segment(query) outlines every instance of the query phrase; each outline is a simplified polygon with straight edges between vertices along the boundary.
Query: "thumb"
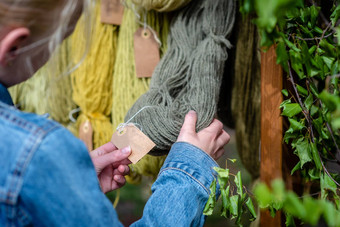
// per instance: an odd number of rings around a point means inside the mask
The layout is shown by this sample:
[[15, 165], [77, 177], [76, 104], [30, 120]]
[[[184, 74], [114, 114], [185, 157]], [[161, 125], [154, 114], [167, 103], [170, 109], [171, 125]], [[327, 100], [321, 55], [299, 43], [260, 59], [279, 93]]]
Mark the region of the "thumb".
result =
[[113, 165], [116, 163], [120, 162], [123, 160], [128, 158], [131, 153], [131, 148], [129, 147], [127, 147], [120, 150], [116, 150], [112, 152], [99, 156], [93, 158], [93, 162], [95, 167], [97, 171], [97, 173], [101, 172], [105, 167], [112, 164]]
[[188, 113], [185, 117], [185, 119], [183, 125], [181, 129], [181, 133], [186, 132], [196, 133], [196, 129], [197, 115], [195, 111], [192, 110], [188, 112]]

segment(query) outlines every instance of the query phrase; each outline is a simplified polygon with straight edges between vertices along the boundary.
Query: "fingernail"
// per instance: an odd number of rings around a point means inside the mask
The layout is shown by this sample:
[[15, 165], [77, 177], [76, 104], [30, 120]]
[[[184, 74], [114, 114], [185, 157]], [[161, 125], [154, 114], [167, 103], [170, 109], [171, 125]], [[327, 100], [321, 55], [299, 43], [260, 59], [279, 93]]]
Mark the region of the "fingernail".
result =
[[121, 150], [123, 154], [124, 153], [130, 153], [131, 151], [131, 149], [129, 145], [128, 147], [126, 147]]
[[195, 114], [197, 113], [193, 110], [191, 110], [187, 113], [190, 114]]

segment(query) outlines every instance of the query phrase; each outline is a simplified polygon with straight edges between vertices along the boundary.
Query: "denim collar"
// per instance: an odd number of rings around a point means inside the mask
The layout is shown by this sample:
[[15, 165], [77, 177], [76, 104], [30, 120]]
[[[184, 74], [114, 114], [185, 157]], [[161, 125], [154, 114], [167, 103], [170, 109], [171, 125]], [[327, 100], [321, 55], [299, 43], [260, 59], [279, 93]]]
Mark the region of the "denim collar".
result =
[[11, 97], [6, 87], [0, 83], [0, 101], [9, 105], [13, 105], [13, 102]]

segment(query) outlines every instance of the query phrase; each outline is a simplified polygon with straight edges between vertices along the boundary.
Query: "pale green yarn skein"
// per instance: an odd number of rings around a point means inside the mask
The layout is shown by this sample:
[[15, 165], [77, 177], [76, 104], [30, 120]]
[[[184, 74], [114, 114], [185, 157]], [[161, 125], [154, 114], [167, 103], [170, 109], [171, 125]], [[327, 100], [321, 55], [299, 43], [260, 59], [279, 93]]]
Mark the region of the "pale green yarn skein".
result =
[[194, 110], [198, 113], [197, 131], [209, 125], [216, 115], [220, 88], [224, 70], [224, 65], [228, 56], [227, 51], [227, 47], [232, 47], [226, 38], [230, 35], [234, 23], [235, 11], [235, 2], [232, 0], [199, 0], [192, 3], [186, 7], [174, 18], [170, 28], [168, 51], [156, 68], [151, 81], [149, 91], [140, 97], [127, 114], [125, 120], [130, 119], [133, 115], [146, 106], [151, 106], [143, 110], [133, 118], [133, 122], [139, 125], [143, 128], [143, 132], [149, 136], [155, 143], [157, 147], [149, 154], [158, 155], [167, 153], [171, 146], [176, 140], [186, 114], [189, 110]]
[[150, 10], [155, 10], [161, 12], [168, 12], [176, 10], [188, 4], [192, 0], [132, 0], [133, 3], [149, 11]]

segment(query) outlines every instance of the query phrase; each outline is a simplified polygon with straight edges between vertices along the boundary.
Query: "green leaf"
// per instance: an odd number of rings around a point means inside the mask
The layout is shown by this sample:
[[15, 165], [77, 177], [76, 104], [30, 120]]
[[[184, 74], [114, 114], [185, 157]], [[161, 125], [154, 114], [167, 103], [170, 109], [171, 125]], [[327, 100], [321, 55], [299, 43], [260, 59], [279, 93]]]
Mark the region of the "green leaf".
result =
[[211, 215], [213, 212], [216, 202], [216, 185], [217, 183], [215, 178], [214, 180], [210, 186], [210, 190], [211, 192], [209, 196], [208, 200], [205, 206], [203, 213], [205, 215]]
[[283, 106], [283, 110], [282, 114], [283, 116], [292, 117], [302, 112], [302, 110], [299, 104], [295, 103], [288, 103], [290, 104], [286, 104]]
[[323, 215], [328, 226], [335, 226], [336, 222], [335, 223], [336, 217], [336, 212], [334, 207], [333, 204], [332, 204], [326, 200], [324, 200], [322, 201], [323, 207], [322, 205], [323, 211]]
[[286, 222], [285, 223], [287, 227], [295, 227], [296, 226], [294, 220], [293, 216], [291, 214], [287, 213], [286, 214]]
[[283, 95], [287, 97], [288, 95], [288, 91], [285, 89], [284, 89], [281, 91]]
[[288, 119], [290, 123], [290, 129], [289, 127], [288, 131], [291, 130], [291, 132], [303, 130], [302, 129], [305, 127], [304, 124], [299, 122], [292, 118], [288, 118]]
[[307, 214], [305, 209], [303, 205], [296, 195], [295, 194], [291, 192], [287, 192], [286, 199], [284, 203], [284, 207], [285, 211], [289, 213], [302, 219], [304, 219], [305, 218]]
[[317, 169], [321, 170], [322, 166], [321, 167], [321, 162], [320, 158], [319, 153], [318, 151], [315, 143], [310, 143], [310, 147], [313, 159]]
[[324, 172], [321, 176], [320, 181], [321, 193], [321, 197], [322, 199], [326, 199], [329, 191], [333, 192], [336, 196], [336, 193], [337, 187], [334, 181], [325, 173]]
[[327, 66], [330, 70], [332, 67], [332, 65], [335, 60], [335, 58], [330, 57], [322, 56], [322, 58], [324, 62]]
[[237, 187], [237, 192], [240, 196], [242, 202], [244, 199], [246, 194], [243, 194], [243, 186], [241, 177], [241, 173], [239, 170], [236, 176], [235, 175], [234, 181]]
[[256, 185], [254, 189], [255, 198], [257, 199], [258, 203], [260, 208], [264, 208], [268, 207], [271, 203], [273, 198], [272, 195], [272, 194], [266, 184], [261, 183], [261, 184]]
[[230, 210], [231, 214], [236, 217], [237, 215], [238, 217], [238, 208], [239, 196], [237, 195], [233, 195], [235, 196], [230, 197], [230, 205], [231, 203]]
[[301, 86], [297, 84], [296, 83], [296, 87], [300, 95], [307, 96], [308, 95], [308, 91], [304, 88]]
[[294, 147], [292, 143], [292, 145], [295, 149], [296, 147], [296, 150], [297, 154], [300, 159], [301, 165], [301, 169], [305, 163], [312, 161], [312, 158], [309, 152], [309, 143], [306, 139], [302, 138], [300, 138], [294, 145]]
[[289, 60], [289, 56], [286, 50], [286, 47], [284, 42], [279, 42], [276, 49], [277, 58], [276, 62], [277, 64], [281, 64], [286, 71], [288, 71], [288, 67], [287, 62]]
[[291, 171], [291, 175], [293, 175], [294, 172], [302, 168], [301, 165], [301, 161], [299, 161]]
[[250, 197], [249, 196], [245, 203], [252, 217], [251, 221], [252, 220], [255, 220], [257, 217], [253, 203]]
[[221, 216], [224, 216], [226, 218], [230, 218], [230, 208], [231, 204], [229, 194], [230, 186], [228, 186], [225, 190], [223, 189], [221, 190], [222, 204], [222, 209]]
[[331, 94], [324, 90], [320, 93], [319, 97], [322, 101], [327, 107], [330, 111], [335, 111], [338, 107], [340, 103], [340, 98], [338, 96], [334, 95]]
[[308, 172], [309, 177], [310, 175], [311, 180], [316, 180], [320, 179], [320, 171], [317, 170], [313, 168], [314, 169], [309, 169]]
[[225, 188], [228, 182], [229, 178], [229, 169], [225, 169], [217, 167], [214, 167], [214, 170], [217, 172], [218, 176], [217, 174], [218, 181], [220, 185], [220, 188], [223, 189]]
[[316, 201], [309, 197], [304, 197], [303, 203], [304, 209], [305, 209], [307, 214], [308, 214], [305, 220], [303, 221], [307, 222], [312, 225], [315, 226], [318, 222], [322, 213], [322, 209], [321, 208], [317, 203]]
[[233, 163], [234, 163], [238, 160], [236, 159], [231, 159], [229, 158], [227, 159]]
[[313, 103], [313, 95], [311, 94], [310, 93], [304, 102], [305, 105], [307, 110], [310, 110]]

